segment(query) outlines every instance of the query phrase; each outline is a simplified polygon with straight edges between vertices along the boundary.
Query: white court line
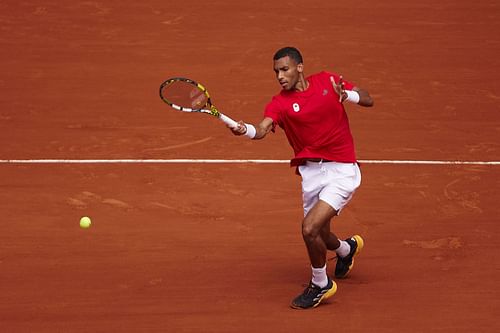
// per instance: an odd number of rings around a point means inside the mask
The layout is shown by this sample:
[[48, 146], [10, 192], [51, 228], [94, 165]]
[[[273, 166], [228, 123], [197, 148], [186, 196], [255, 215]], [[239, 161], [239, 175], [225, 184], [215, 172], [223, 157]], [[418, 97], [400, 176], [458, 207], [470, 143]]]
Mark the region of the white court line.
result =
[[[253, 159], [9, 159], [7, 160], [0, 160], [0, 164], [175, 164], [190, 163], [199, 164], [203, 163], [214, 164], [235, 164], [239, 163], [272, 164], [288, 164], [291, 160], [275, 160]], [[423, 165], [500, 165], [500, 161], [451, 161], [429, 160], [359, 160], [360, 163], [367, 164], [402, 164], [406, 165], [410, 164]]]

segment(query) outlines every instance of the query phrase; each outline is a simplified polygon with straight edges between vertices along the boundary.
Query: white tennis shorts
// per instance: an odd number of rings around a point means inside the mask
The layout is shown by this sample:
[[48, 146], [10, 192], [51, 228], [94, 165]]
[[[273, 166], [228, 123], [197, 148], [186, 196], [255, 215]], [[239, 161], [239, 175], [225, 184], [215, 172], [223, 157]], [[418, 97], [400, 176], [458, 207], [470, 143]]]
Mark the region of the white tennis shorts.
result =
[[324, 201], [334, 208], [339, 214], [342, 209], [351, 199], [355, 191], [361, 185], [361, 172], [357, 163], [319, 162], [313, 162], [307, 161], [306, 164], [299, 166], [299, 172], [302, 178], [303, 205], [304, 211], [304, 216], [306, 216], [310, 209], [320, 200]]

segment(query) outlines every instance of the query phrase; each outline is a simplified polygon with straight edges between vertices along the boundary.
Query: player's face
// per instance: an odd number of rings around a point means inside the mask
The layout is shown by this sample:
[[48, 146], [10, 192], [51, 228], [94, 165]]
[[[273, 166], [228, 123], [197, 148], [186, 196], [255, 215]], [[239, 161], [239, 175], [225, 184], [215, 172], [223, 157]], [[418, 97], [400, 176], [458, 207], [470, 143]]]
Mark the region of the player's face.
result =
[[274, 61], [274, 69], [278, 81], [284, 90], [289, 90], [294, 89], [298, 82], [299, 82], [300, 74], [303, 70], [303, 64], [297, 64], [295, 60], [292, 59], [288, 56], [286, 56], [281, 58]]

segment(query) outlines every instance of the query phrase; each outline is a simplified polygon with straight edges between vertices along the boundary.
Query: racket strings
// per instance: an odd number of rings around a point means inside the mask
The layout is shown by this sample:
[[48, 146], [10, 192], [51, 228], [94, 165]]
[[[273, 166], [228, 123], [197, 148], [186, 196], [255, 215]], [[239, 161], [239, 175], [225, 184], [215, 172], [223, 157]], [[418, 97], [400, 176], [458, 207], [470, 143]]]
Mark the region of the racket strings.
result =
[[208, 97], [205, 92], [199, 89], [198, 87], [186, 82], [182, 81], [174, 81], [162, 87], [161, 94], [162, 96], [168, 103], [177, 105], [184, 108], [200, 109], [207, 105]]

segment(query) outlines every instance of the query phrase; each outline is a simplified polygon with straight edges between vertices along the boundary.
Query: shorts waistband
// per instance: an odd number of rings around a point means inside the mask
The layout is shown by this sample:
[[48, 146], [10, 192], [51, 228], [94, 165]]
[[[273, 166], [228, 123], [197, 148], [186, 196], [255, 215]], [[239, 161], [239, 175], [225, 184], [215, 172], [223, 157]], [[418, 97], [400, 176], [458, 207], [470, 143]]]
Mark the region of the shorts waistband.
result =
[[309, 162], [323, 163], [326, 162], [335, 162], [330, 160], [318, 158], [306, 158], [308, 159], [304, 159], [304, 161]]

